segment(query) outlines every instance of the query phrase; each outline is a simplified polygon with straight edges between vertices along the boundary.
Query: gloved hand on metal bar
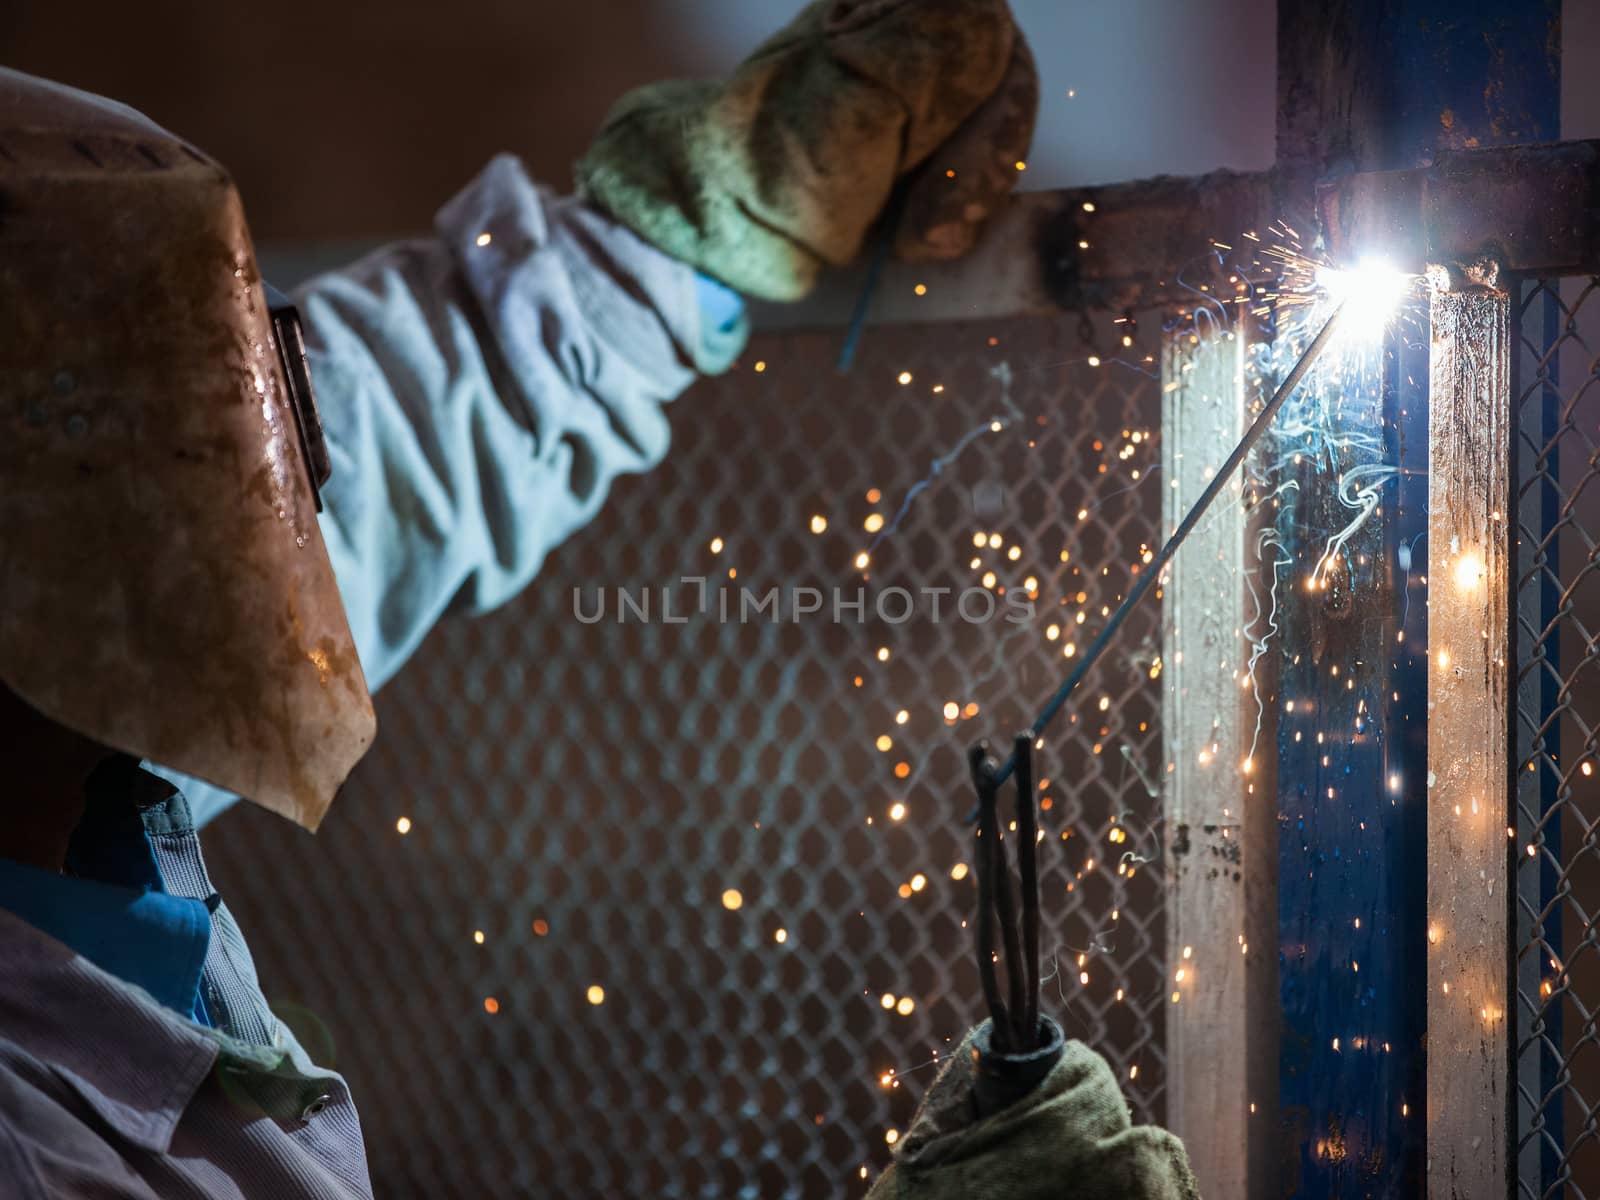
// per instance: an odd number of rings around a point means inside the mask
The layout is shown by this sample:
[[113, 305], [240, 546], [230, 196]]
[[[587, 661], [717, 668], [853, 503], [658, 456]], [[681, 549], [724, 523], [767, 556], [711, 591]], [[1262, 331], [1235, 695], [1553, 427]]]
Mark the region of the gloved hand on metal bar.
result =
[[758, 49], [724, 82], [676, 81], [641, 87], [618, 102], [577, 171], [582, 194], [653, 244], [746, 295], [779, 301], [798, 299], [810, 290], [824, 266], [851, 262], [899, 186], [893, 245], [898, 256], [913, 261], [950, 259], [969, 251], [984, 220], [999, 208], [1018, 178], [1031, 137], [1039, 93], [1033, 60], [1004, 0], [818, 0]]
[[[1133, 1126], [1116, 1080], [1105, 1059], [1081, 1042], [1067, 1039], [1058, 1023], [1040, 1010], [1038, 839], [1032, 759], [1034, 735], [1028, 731], [1016, 737], [1012, 757], [1016, 798], [1013, 836], [1006, 837], [997, 808], [1001, 766], [983, 742], [973, 747], [968, 758], [978, 798], [976, 863], [978, 910], [974, 923], [978, 970], [990, 1018], [969, 1031], [922, 1101], [909, 1130], [896, 1144], [895, 1161], [869, 1192], [868, 1200], [1196, 1200], [1198, 1193], [1181, 1141], [1162, 1129]], [[1014, 891], [1005, 851], [1008, 840], [1017, 846], [1020, 900]], [[1008, 987], [1001, 989], [996, 962], [1003, 962]]]

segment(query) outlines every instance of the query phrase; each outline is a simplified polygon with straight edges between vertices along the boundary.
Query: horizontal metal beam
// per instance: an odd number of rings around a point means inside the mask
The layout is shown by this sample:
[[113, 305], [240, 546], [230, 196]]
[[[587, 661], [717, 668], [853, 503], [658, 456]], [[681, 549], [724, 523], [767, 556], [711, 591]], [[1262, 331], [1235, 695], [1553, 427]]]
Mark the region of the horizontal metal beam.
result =
[[[1446, 152], [1431, 169], [1353, 174], [1313, 190], [1303, 177], [1280, 171], [1158, 178], [1103, 186], [1020, 194], [995, 218], [972, 254], [949, 264], [888, 264], [881, 275], [867, 320], [874, 325], [981, 319], [1084, 309], [1121, 311], [1188, 305], [1197, 298], [1189, 288], [1226, 286], [1226, 275], [1209, 253], [1215, 240], [1229, 241], [1283, 219], [1309, 225], [1314, 210], [1335, 261], [1380, 253], [1419, 273], [1427, 263], [1465, 262], [1492, 255], [1508, 271], [1553, 274], [1600, 272], [1600, 140]], [[840, 328], [848, 322], [865, 283], [866, 265], [828, 273], [813, 296], [797, 304], [751, 303], [757, 329]], [[261, 247], [263, 271], [281, 287], [358, 257], [377, 243], [366, 241], [320, 246]]]
[[[973, 253], [953, 263], [887, 265], [881, 275], [867, 320], [874, 325], [995, 318], [1070, 310], [1136, 310], [1192, 303], [1196, 297], [1178, 284], [1213, 286], [1222, 280], [1209, 253], [1212, 240], [1263, 227], [1284, 213], [1274, 174], [1221, 172], [1190, 178], [1168, 177], [1102, 186], [1021, 194], [990, 224]], [[812, 297], [795, 305], [752, 304], [755, 326], [764, 329], [837, 327], [848, 321], [864, 284], [867, 269], [862, 265], [828, 274]], [[1310, 213], [1310, 191], [1305, 188], [1299, 212]]]
[[[1428, 263], [1469, 263], [1491, 256], [1508, 272], [1579, 274], [1600, 271], [1600, 140], [1442, 152], [1430, 168], [1354, 174], [1312, 188], [1303, 175], [1279, 171], [1252, 173], [1219, 172], [1192, 178], [1167, 177], [1088, 188], [1021, 194], [995, 220], [972, 254], [951, 264], [889, 264], [882, 273], [867, 320], [875, 325], [992, 318], [1066, 310], [1137, 310], [1193, 304], [1193, 288], [1225, 286], [1229, 269], [1218, 266], [1210, 248], [1283, 219], [1309, 227], [1313, 211], [1330, 259], [1336, 262], [1377, 254], [1420, 274]], [[865, 281], [865, 265], [829, 274], [812, 298], [795, 305], [753, 305], [756, 323], [762, 329], [838, 327], [849, 321]]]
[[[1052, 311], [1057, 307], [1043, 289], [1037, 249], [1042, 230], [1069, 199], [1069, 192], [1047, 191], [1014, 195], [1001, 213], [990, 221], [973, 252], [954, 262], [919, 264], [889, 262], [876, 283], [868, 315], [869, 324], [894, 324], [996, 318]], [[748, 305], [757, 331], [840, 328], [848, 323], [868, 278], [870, 248], [852, 267], [825, 272], [815, 292], [800, 302], [780, 304], [755, 300]]]
[[1318, 188], [1318, 211], [1329, 254], [1336, 261], [1379, 253], [1403, 269], [1420, 272], [1429, 264], [1473, 264], [1490, 257], [1509, 272], [1551, 275], [1594, 273], [1600, 262], [1600, 140], [1567, 142], [1443, 152], [1430, 168], [1351, 175]]
[[1193, 304], [1200, 285], [1213, 289], [1226, 282], [1227, 270], [1220, 267], [1212, 248], [1216, 240], [1232, 243], [1243, 231], [1259, 230], [1287, 214], [1288, 201], [1278, 172], [1238, 173], [1223, 171], [1193, 178], [1165, 177], [1066, 194], [1057, 214], [1042, 229], [1037, 250], [1043, 290], [1061, 308], [1133, 309]]

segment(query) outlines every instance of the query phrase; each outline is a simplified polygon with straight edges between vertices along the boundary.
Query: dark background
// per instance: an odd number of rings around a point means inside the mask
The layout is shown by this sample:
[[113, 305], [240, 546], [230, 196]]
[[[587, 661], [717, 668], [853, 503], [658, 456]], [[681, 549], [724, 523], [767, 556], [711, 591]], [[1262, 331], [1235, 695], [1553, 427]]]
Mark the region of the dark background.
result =
[[[0, 7], [0, 63], [116, 97], [141, 110], [223, 161], [237, 176], [258, 243], [359, 238], [425, 229], [436, 209], [497, 150], [521, 153], [539, 179], [560, 187], [614, 99], [628, 88], [661, 78], [721, 73], [799, 8], [798, 0], [459, 0], [448, 4], [406, 0], [380, 5], [298, 0], [245, 4], [237, 0], [51, 3], [16, 0]], [[1274, 0], [1143, 0], [1117, 5], [1060, 0], [1013, 0], [1041, 64], [1044, 102], [1026, 184], [1035, 189], [1230, 166], [1245, 169], [1270, 166], [1273, 142]]]

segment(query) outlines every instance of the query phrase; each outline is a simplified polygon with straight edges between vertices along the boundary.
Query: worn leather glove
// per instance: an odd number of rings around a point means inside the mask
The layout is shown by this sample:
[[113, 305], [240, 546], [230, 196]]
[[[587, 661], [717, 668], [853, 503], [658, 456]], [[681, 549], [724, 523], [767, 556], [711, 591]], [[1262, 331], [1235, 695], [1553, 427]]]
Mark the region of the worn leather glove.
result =
[[1069, 1040], [1050, 1074], [1022, 1099], [983, 1119], [976, 1116], [973, 1043], [983, 1026], [969, 1034], [927, 1093], [908, 1132], [898, 1141], [894, 1164], [876, 1181], [866, 1200], [1198, 1200], [1198, 1192], [1182, 1145], [1174, 1135], [1155, 1127], [1133, 1127], [1114, 1075], [1104, 1059], [1081, 1043]]
[[1032, 59], [1004, 0], [817, 0], [740, 65], [726, 82], [675, 81], [646, 86], [622, 97], [577, 168], [580, 193], [651, 243], [744, 294], [774, 300], [796, 300], [812, 287], [823, 264], [842, 265], [855, 257], [899, 182], [905, 189], [893, 242], [897, 255], [914, 260], [952, 258], [968, 251], [982, 223], [1013, 187], [1034, 126], [1038, 88]]

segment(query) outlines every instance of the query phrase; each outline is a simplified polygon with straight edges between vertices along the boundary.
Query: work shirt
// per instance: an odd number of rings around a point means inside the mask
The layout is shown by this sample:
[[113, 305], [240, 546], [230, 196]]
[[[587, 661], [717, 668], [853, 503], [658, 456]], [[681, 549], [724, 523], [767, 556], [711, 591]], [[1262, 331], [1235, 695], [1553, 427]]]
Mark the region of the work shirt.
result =
[[[135, 1200], [336, 1200], [372, 1196], [359, 1122], [343, 1078], [315, 1066], [292, 1032], [268, 1009], [245, 940], [208, 878], [185, 798], [167, 783], [121, 758], [104, 768], [74, 848], [89, 840], [106, 844], [107, 822], [135, 821], [134, 829], [115, 831], [121, 863], [142, 847], [155, 874], [153, 889], [103, 879], [56, 876], [56, 883], [22, 898], [17, 910], [0, 912], [0, 1198], [40, 1200], [88, 1196]], [[203, 925], [140, 921], [127, 911], [157, 896], [174, 911], [205, 918]], [[0, 863], [0, 895], [33, 872], [32, 868]], [[86, 870], [108, 860], [85, 854]]]
[[[369, 688], [376, 690], [395, 674], [445, 613], [481, 613], [508, 601], [533, 579], [548, 552], [595, 516], [616, 476], [647, 470], [662, 461], [671, 437], [663, 408], [698, 376], [725, 369], [745, 344], [748, 324], [739, 299], [574, 198], [556, 196], [532, 183], [516, 158], [502, 155], [438, 213], [435, 237], [391, 245], [350, 266], [312, 280], [295, 292], [334, 474], [323, 492], [321, 527]], [[201, 781], [151, 765], [182, 788], [202, 825], [234, 798]]]

